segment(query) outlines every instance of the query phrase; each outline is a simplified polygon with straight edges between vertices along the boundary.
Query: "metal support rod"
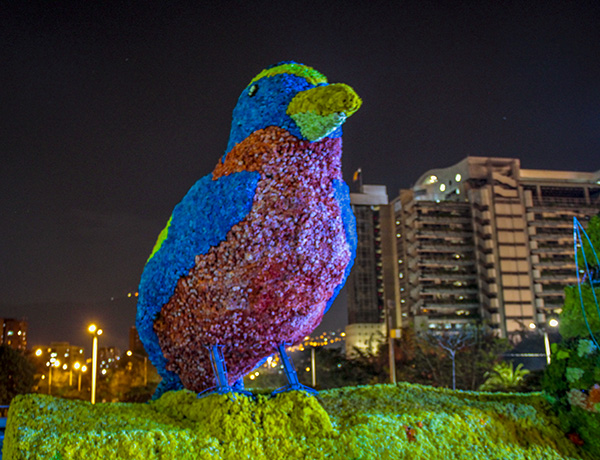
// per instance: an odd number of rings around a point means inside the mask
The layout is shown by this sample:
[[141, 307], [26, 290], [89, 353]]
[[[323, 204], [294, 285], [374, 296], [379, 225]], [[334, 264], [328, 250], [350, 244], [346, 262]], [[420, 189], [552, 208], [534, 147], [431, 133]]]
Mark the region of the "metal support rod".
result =
[[296, 385], [300, 385], [297, 375], [296, 371], [293, 364], [287, 354], [285, 347], [285, 343], [278, 344], [278, 350], [284, 367], [284, 371], [288, 380], [289, 384], [292, 386]]
[[224, 358], [222, 351], [222, 347], [218, 345], [214, 345], [210, 347], [210, 358], [213, 371], [216, 381], [216, 390], [219, 394], [222, 391], [232, 391], [228, 384], [226, 366]]
[[392, 335], [393, 322], [391, 313], [392, 309], [390, 304], [388, 304], [387, 313], [387, 320], [388, 344], [388, 348], [390, 376], [390, 383], [395, 384], [396, 382], [395, 352], [394, 347], [394, 341]]

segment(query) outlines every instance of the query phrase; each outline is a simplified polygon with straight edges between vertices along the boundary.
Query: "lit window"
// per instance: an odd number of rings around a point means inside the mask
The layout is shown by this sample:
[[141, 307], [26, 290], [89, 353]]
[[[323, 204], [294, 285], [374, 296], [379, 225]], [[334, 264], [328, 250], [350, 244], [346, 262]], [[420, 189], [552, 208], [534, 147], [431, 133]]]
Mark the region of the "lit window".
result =
[[446, 185], [442, 183], [443, 184], [440, 184], [439, 189], [442, 193], [443, 192], [446, 190]]
[[462, 177], [460, 173], [457, 173], [455, 176], [455, 180], [456, 182], [460, 182], [462, 179]]
[[7, 336], [11, 336], [15, 333], [11, 330], [10, 330], [7, 332]]
[[431, 184], [439, 182], [437, 176], [433, 175], [430, 175], [425, 181], [426, 184]]

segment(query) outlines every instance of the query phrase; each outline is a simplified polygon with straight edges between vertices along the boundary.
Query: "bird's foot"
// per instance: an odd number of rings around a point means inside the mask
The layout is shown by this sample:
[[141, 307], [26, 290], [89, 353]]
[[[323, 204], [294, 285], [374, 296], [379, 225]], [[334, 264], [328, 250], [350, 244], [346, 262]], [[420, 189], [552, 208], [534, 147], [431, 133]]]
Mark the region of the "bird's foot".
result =
[[234, 400], [236, 397], [236, 395], [243, 395], [248, 397], [255, 398], [254, 394], [244, 389], [243, 377], [232, 385], [224, 384], [220, 384], [214, 387], [212, 387], [201, 392], [197, 396], [197, 398], [202, 398], [214, 394], [225, 394], [230, 395], [230, 399]]
[[277, 346], [281, 358], [284, 369], [284, 371], [289, 383], [283, 387], [277, 389], [271, 394], [273, 397], [281, 393], [291, 391], [302, 391], [306, 392], [310, 395], [317, 395], [318, 393], [315, 389], [305, 386], [299, 382], [296, 371], [292, 362], [286, 351], [286, 343], [282, 343]]
[[222, 351], [222, 346], [218, 345], [207, 346], [210, 353], [210, 358], [215, 378], [216, 386], [203, 391], [196, 397], [201, 398], [213, 394], [228, 394], [231, 400], [235, 399], [237, 394], [240, 394], [251, 397], [255, 397], [252, 393], [244, 389], [243, 379], [239, 379], [229, 386], [226, 366]]
[[223, 395], [224, 394], [229, 396], [230, 400], [236, 400], [237, 395], [241, 395], [255, 399], [255, 395], [251, 392], [246, 390], [237, 388], [234, 386], [223, 386], [219, 387], [212, 387], [201, 392], [197, 396], [198, 400], [199, 399], [215, 394]]
[[312, 396], [318, 395], [318, 391], [310, 387], [304, 385], [300, 383], [295, 383], [293, 384], [289, 384], [275, 390], [271, 394], [272, 398], [282, 393], [293, 391], [302, 391], [307, 393]]

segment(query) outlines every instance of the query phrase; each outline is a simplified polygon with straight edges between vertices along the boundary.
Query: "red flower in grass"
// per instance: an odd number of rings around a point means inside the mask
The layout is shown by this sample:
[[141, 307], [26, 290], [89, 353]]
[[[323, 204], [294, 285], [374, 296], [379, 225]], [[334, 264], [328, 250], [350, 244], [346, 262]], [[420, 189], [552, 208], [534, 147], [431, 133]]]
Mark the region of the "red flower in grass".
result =
[[574, 432], [567, 434], [568, 439], [576, 445], [579, 446], [585, 445], [583, 440], [578, 433]]

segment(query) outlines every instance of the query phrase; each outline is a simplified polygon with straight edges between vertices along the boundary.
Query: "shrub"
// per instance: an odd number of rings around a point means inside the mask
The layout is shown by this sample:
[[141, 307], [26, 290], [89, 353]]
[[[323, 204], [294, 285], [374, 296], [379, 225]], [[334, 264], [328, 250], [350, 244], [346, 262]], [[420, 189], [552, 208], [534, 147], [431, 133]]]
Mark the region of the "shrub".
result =
[[552, 346], [553, 358], [545, 373], [542, 384], [544, 391], [558, 413], [561, 426], [564, 430], [581, 440], [585, 449], [596, 457], [600, 459], [600, 439], [598, 435], [600, 431], [600, 351], [592, 340], [585, 338], [572, 337]]

